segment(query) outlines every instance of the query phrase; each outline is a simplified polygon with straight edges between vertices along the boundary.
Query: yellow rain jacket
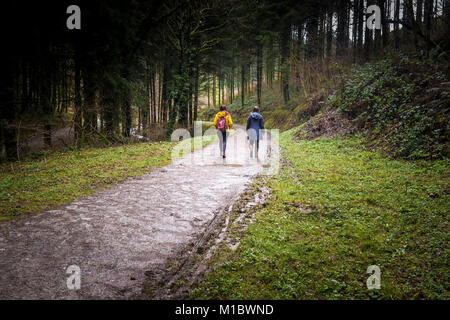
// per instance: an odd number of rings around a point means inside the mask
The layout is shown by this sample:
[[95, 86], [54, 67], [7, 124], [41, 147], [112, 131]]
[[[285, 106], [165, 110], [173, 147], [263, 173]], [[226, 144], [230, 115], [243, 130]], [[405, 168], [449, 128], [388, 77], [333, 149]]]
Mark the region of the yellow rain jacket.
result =
[[214, 127], [216, 127], [218, 119], [226, 114], [226, 120], [227, 128], [228, 130], [232, 128], [233, 124], [230, 113], [228, 112], [225, 113], [225, 111], [221, 111], [216, 114], [216, 115], [213, 122]]

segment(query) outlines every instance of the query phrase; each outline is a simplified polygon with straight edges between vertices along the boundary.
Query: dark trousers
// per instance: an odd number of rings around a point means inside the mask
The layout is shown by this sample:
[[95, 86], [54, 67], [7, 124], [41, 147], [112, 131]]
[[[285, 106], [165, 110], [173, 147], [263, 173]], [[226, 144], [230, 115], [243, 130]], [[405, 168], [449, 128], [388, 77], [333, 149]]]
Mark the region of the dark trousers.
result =
[[217, 130], [217, 134], [219, 138], [219, 146], [221, 153], [221, 155], [225, 154], [226, 148], [227, 140], [229, 133], [225, 131]]
[[249, 139], [249, 141], [252, 146], [256, 144], [255, 156], [257, 153], [258, 155], [259, 147], [259, 139]]

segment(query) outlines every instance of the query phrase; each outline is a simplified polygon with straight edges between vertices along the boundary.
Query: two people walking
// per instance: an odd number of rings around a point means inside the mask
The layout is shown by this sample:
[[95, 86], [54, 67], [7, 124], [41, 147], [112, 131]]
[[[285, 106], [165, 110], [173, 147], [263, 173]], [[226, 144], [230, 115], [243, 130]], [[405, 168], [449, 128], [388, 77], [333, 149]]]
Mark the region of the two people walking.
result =
[[[259, 107], [255, 106], [247, 121], [246, 129], [250, 146], [250, 157], [258, 157], [259, 143], [261, 136], [260, 130], [264, 129], [264, 122], [263, 118], [259, 112]], [[227, 141], [229, 134], [229, 130], [232, 128], [233, 124], [230, 113], [227, 111], [227, 107], [224, 105], [220, 106], [220, 111], [216, 115], [214, 119], [213, 124], [217, 130], [217, 132], [219, 139], [219, 145], [221, 157], [226, 158], [226, 151]]]

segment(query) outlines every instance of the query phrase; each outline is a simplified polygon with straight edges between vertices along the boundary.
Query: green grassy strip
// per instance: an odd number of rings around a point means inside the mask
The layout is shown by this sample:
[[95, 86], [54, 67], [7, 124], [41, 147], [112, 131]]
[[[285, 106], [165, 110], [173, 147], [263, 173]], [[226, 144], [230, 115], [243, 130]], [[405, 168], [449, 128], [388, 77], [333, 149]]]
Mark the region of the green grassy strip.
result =
[[[228, 249], [221, 251], [217, 263], [205, 282], [192, 292], [192, 298], [205, 299], [448, 299], [450, 283], [449, 271], [449, 230], [448, 226], [449, 198], [449, 160], [431, 162], [423, 161], [412, 162], [398, 161], [386, 158], [377, 153], [364, 150], [360, 139], [320, 139], [312, 141], [294, 140], [293, 129], [282, 134], [280, 141], [290, 165], [284, 167], [279, 176], [273, 178], [270, 183], [274, 196], [263, 210], [257, 213], [255, 222], [248, 228], [239, 248], [234, 252]], [[368, 290], [366, 284], [367, 277], [366, 270], [369, 265], [378, 265], [381, 269], [381, 290]]]

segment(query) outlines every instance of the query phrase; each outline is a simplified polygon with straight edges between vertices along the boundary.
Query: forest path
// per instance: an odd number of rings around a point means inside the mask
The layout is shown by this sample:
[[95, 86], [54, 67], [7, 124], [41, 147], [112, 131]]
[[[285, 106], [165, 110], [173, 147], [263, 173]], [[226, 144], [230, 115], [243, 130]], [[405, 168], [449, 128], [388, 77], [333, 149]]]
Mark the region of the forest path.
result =
[[[226, 159], [220, 158], [217, 143], [212, 144], [166, 166], [94, 194], [77, 200], [60, 208], [0, 224], [0, 299], [126, 299], [138, 296], [146, 279], [145, 272], [161, 264], [190, 242], [201, 236], [208, 224], [222, 207], [239, 196], [253, 177], [263, 171], [268, 160], [266, 140], [262, 141], [260, 153], [262, 157], [258, 163], [254, 158], [250, 160], [245, 131], [240, 127], [229, 139]], [[70, 275], [65, 272], [70, 264], [80, 267], [81, 289], [69, 290], [66, 282]]]

